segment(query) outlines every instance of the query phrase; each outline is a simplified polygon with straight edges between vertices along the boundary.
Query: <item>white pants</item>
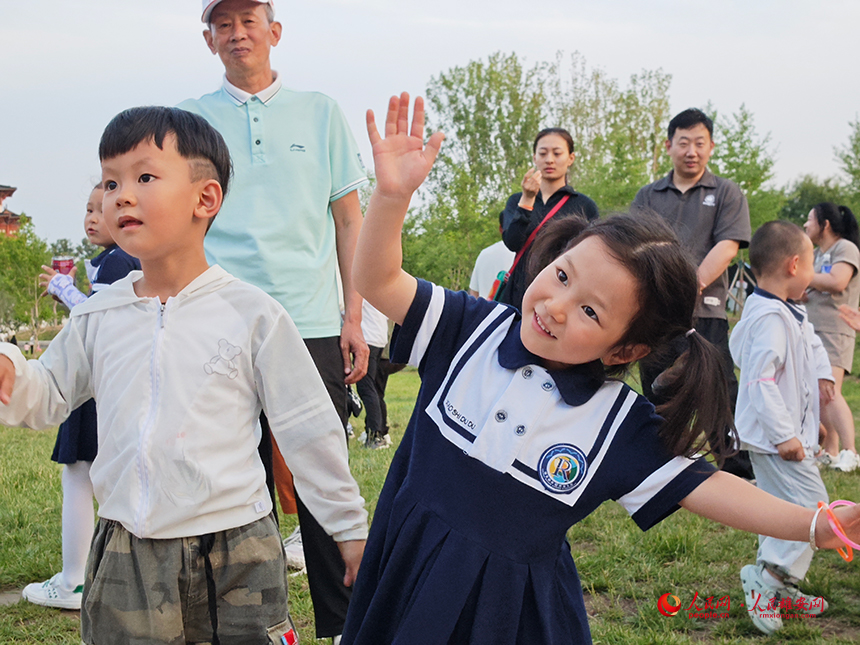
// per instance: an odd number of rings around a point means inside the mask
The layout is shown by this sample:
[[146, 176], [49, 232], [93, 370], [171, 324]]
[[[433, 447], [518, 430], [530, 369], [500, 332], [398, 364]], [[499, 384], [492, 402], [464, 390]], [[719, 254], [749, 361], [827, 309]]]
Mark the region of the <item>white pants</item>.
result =
[[[809, 508], [816, 508], [818, 501], [829, 502], [828, 494], [811, 451], [807, 451], [806, 457], [802, 462], [784, 460], [778, 455], [750, 452], [750, 457], [756, 480], [757, 487], [781, 499]], [[779, 573], [789, 578], [789, 583], [803, 580], [811, 563], [813, 552], [808, 542], [787, 541], [760, 535], [757, 563], [768, 565]]]

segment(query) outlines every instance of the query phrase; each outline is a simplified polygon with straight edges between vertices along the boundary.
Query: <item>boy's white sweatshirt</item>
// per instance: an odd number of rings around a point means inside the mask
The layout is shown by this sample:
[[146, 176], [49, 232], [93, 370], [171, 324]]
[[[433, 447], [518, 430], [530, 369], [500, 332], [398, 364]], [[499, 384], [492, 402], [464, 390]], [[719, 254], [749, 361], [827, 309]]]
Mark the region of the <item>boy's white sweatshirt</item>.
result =
[[297, 491], [318, 522], [338, 541], [367, 537], [367, 515], [356, 484], [349, 471], [344, 431], [319, 375], [294, 324], [279, 302], [214, 265], [165, 303], [135, 295], [132, 284], [143, 276], [137, 270], [74, 308], [69, 322], [38, 361], [26, 361], [14, 345], [0, 344], [0, 352], [15, 364], [16, 382], [9, 406], [0, 405], [0, 423], [38, 428], [52, 427], [63, 421], [71, 411], [91, 397], [97, 399], [99, 451], [90, 471], [101, 517], [119, 521], [129, 531], [140, 538], [174, 538], [201, 535], [248, 524], [267, 515], [273, 508], [258, 450], [261, 434], [258, 419], [264, 409], [278, 444], [294, 477]]
[[757, 289], [746, 301], [741, 319], [732, 331], [729, 344], [734, 361], [740, 368], [739, 390], [735, 418], [737, 429], [744, 449], [762, 453], [779, 454], [776, 445], [795, 437], [799, 438], [807, 453], [818, 444], [819, 420], [819, 379], [833, 380], [829, 359], [802, 306], [788, 303], [765, 291]]

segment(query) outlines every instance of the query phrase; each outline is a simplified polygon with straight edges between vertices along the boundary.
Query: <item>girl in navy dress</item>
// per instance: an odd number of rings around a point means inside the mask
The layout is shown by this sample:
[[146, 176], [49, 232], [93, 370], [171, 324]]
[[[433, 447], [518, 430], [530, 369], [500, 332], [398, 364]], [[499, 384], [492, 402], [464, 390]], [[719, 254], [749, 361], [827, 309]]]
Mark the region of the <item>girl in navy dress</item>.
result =
[[[89, 473], [97, 451], [97, 422], [95, 401], [91, 399], [75, 410], [60, 427], [51, 460], [64, 464], [62, 476], [63, 497], [62, 520], [62, 552], [63, 570], [45, 582], [27, 584], [22, 593], [24, 598], [36, 604], [65, 609], [80, 609], [86, 562], [94, 527], [93, 489]], [[97, 257], [86, 261], [87, 276], [91, 284], [91, 291], [95, 292], [126, 276], [131, 271], [140, 269], [139, 261], [126, 253], [117, 246], [107, 229], [102, 216], [103, 187], [99, 183], [92, 191], [88, 201], [84, 224], [87, 238], [90, 243], [105, 248]], [[60, 274], [49, 267], [43, 266], [44, 273], [40, 275], [40, 282], [47, 291], [71, 308], [88, 297], [74, 287], [74, 273], [67, 275]]]
[[[591, 642], [580, 582], [565, 537], [566, 530], [608, 499], [618, 500], [644, 530], [680, 507], [743, 530], [835, 548], [842, 545], [825, 520], [810, 510], [776, 499], [740, 479], [714, 469], [700, 454], [707, 444], [719, 460], [730, 448], [719, 443], [717, 430], [732, 422], [715, 349], [690, 329], [698, 288], [695, 272], [672, 233], [658, 218], [619, 216], [585, 227], [573, 217], [548, 229], [532, 253], [536, 275], [524, 295], [522, 314], [512, 307], [452, 292], [414, 278], [401, 270], [401, 228], [412, 195], [426, 177], [443, 141], [440, 132], [423, 142], [423, 102], [417, 98], [410, 132], [407, 94], [390, 99], [383, 139], [377, 132], [372, 111], [367, 113], [377, 181], [356, 250], [354, 274], [360, 293], [401, 327], [392, 347], [392, 360], [416, 365], [423, 380], [415, 409], [380, 496], [346, 622], [343, 644], [563, 644]], [[621, 381], [606, 378], [685, 332], [691, 346], [684, 359], [659, 379], [669, 401], [659, 411]], [[836, 510], [852, 539], [860, 539], [860, 506]]]

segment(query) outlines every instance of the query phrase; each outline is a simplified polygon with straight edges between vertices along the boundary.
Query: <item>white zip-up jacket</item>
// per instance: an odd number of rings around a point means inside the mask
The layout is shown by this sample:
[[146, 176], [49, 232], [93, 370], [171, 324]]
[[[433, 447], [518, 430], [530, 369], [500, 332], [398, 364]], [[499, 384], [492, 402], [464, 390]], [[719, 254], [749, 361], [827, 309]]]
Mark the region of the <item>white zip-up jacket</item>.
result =
[[296, 328], [282, 306], [263, 292], [213, 265], [163, 306], [156, 298], [137, 297], [132, 284], [144, 275], [137, 270], [74, 308], [69, 322], [38, 361], [27, 361], [14, 345], [0, 344], [0, 353], [12, 359], [17, 377], [9, 406], [0, 405], [0, 423], [40, 429], [57, 425], [88, 398], [97, 399], [99, 451], [90, 471], [101, 517], [118, 521], [136, 537], [157, 539], [195, 536], [242, 526], [268, 515], [272, 507], [258, 450], [261, 434], [258, 417], [265, 410], [277, 443], [294, 477], [296, 490], [321, 526], [338, 541], [366, 538], [368, 514], [348, 466], [345, 434], [321, 379]]
[[736, 426], [744, 449], [762, 453], [778, 454], [777, 445], [795, 437], [799, 438], [807, 453], [818, 444], [819, 422], [819, 379], [833, 380], [829, 359], [802, 306], [787, 302], [763, 290], [757, 289], [746, 301], [741, 319], [732, 332], [729, 344], [734, 361], [740, 368], [740, 384], [735, 417]]

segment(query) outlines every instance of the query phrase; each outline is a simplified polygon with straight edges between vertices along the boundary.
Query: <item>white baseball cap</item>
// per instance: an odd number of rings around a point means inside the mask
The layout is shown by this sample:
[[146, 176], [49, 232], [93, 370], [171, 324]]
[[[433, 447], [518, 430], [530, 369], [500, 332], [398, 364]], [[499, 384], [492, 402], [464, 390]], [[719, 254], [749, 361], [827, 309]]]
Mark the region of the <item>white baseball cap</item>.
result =
[[[208, 24], [211, 12], [222, 0], [203, 0], [202, 3], [203, 9], [202, 18], [202, 22]], [[261, 4], [269, 4], [274, 10], [274, 4], [273, 0], [253, 0]]]

